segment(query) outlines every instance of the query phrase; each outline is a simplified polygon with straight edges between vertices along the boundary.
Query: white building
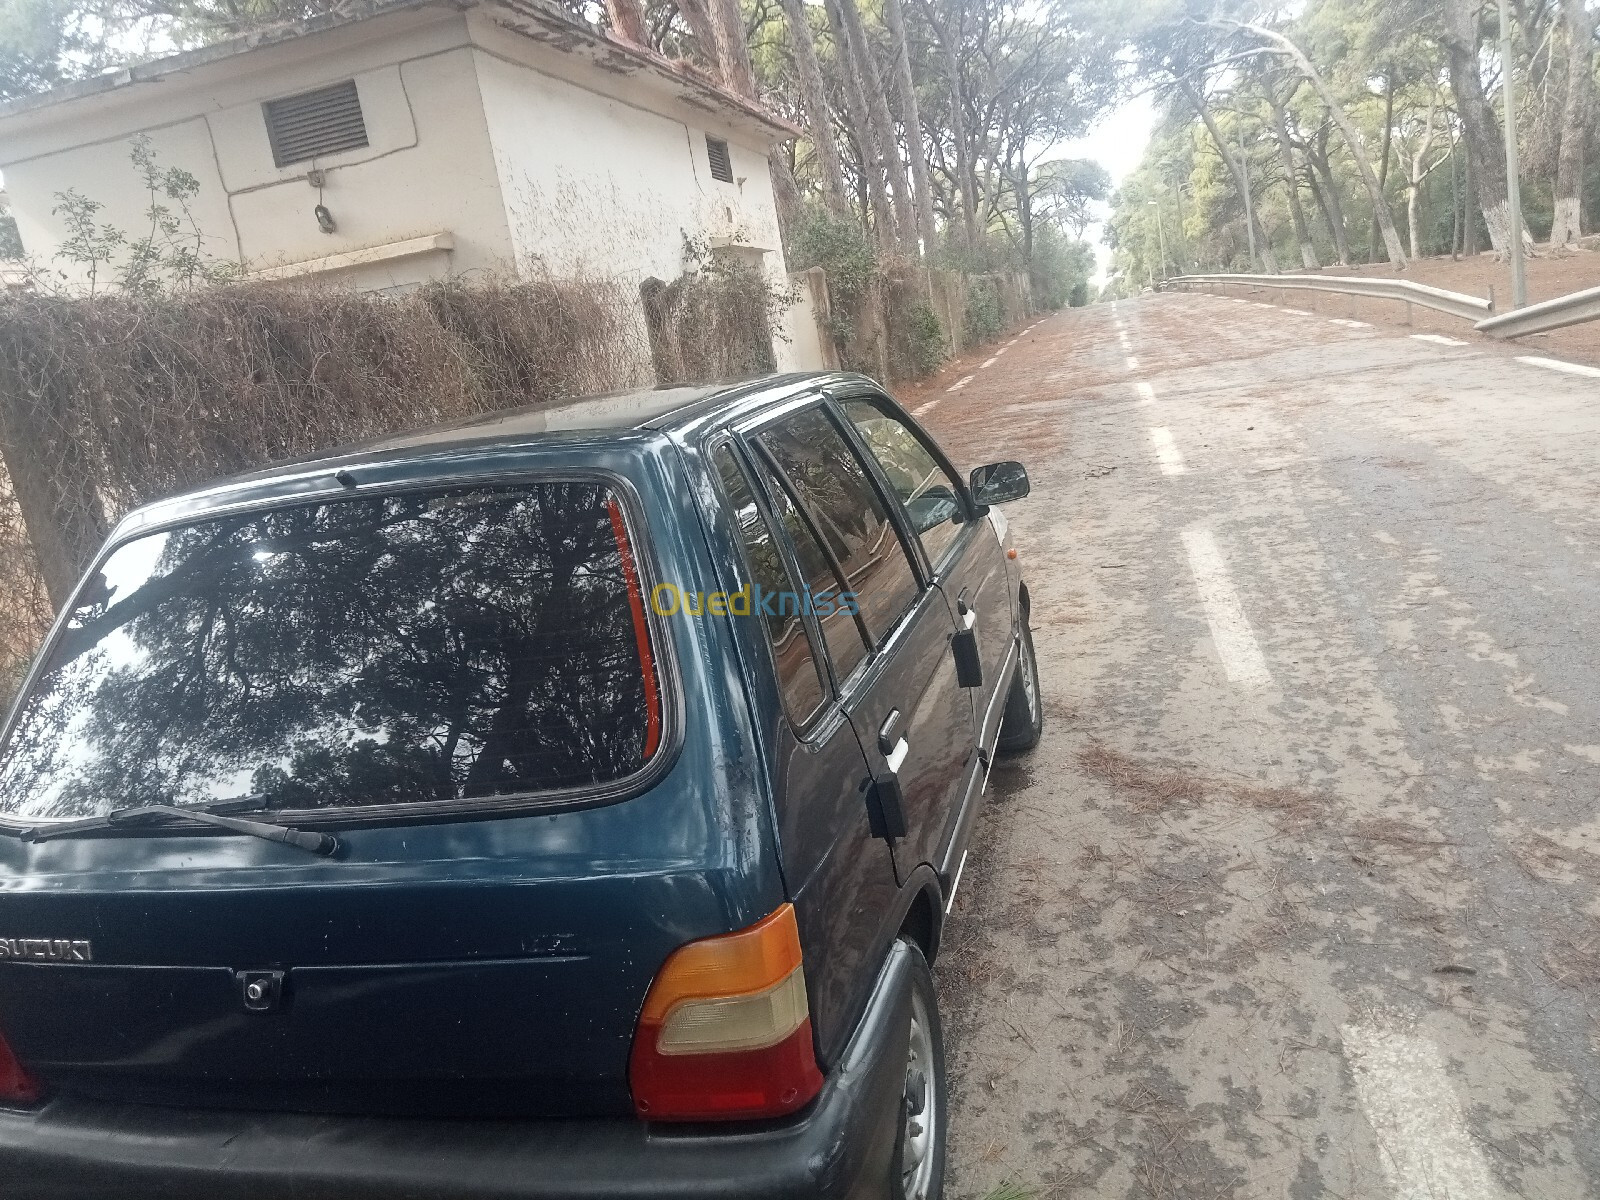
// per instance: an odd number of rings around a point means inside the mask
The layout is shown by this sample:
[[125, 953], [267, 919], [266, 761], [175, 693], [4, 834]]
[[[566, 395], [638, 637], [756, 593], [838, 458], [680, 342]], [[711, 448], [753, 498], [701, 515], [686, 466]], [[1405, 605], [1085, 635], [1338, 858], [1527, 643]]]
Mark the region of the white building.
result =
[[[407, 287], [429, 279], [490, 271], [622, 279], [634, 287], [649, 276], [671, 281], [684, 269], [685, 238], [755, 259], [778, 281], [786, 277], [766, 157], [769, 148], [799, 131], [754, 104], [647, 50], [609, 38], [539, 0], [387, 0], [355, 15], [328, 16], [192, 51], [0, 105], [0, 169], [26, 253], [47, 262], [65, 236], [55, 197], [70, 188], [104, 205], [99, 219], [138, 233], [149, 201], [128, 158], [133, 136], [148, 135], [160, 165], [186, 168], [201, 182], [192, 210], [212, 256], [236, 259], [261, 276], [317, 275], [371, 289]], [[775, 347], [781, 369], [820, 367], [823, 358], [808, 306], [797, 306], [787, 322], [790, 340]]]

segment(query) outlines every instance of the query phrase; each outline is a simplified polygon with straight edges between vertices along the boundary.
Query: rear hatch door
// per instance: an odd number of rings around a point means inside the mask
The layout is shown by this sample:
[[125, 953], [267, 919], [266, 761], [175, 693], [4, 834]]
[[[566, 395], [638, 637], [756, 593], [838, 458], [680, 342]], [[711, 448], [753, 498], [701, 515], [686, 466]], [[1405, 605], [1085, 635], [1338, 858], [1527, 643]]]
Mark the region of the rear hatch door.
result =
[[[676, 945], [753, 921], [781, 899], [745, 887], [758, 839], [729, 837], [725, 779], [741, 752], [680, 719], [684, 685], [705, 696], [697, 655], [681, 656], [645, 600], [655, 575], [641, 536], [644, 501], [622, 480], [588, 476], [343, 494], [217, 516], [127, 539], [100, 560], [56, 632], [13, 718], [0, 770], [0, 978], [0, 1032], [51, 1090], [127, 1100], [320, 1111], [574, 1114], [630, 1111], [625, 1068], [637, 1013], [655, 970]], [[144, 804], [229, 805], [282, 825], [333, 831], [342, 849], [331, 859], [255, 838], [137, 820], [35, 841], [30, 833]]]

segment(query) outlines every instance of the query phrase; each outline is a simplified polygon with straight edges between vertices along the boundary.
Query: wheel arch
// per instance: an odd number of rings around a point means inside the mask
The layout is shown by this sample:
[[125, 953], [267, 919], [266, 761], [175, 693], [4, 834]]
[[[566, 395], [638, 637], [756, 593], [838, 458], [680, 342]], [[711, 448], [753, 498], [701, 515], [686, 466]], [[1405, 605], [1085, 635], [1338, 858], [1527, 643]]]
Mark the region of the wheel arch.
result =
[[909, 938], [916, 943], [930, 965], [935, 961], [940, 947], [944, 915], [941, 890], [936, 875], [930, 866], [924, 864], [914, 873], [905, 890], [912, 893], [908, 906], [901, 920], [897, 936]]

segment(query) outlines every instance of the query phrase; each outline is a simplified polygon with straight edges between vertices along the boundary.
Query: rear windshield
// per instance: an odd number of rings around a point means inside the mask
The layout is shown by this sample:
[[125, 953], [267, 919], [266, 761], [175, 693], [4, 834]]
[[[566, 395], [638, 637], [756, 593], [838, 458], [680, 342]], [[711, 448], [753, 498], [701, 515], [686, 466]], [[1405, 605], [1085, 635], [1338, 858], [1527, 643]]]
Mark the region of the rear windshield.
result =
[[228, 516], [138, 538], [116, 549], [92, 578], [22, 706], [0, 759], [0, 814], [31, 818], [96, 816], [133, 803], [197, 804], [259, 794], [267, 806], [302, 809], [456, 800], [605, 784], [638, 771], [661, 742], [659, 691], [637, 568], [617, 495], [590, 481], [545, 484], [390, 494]]

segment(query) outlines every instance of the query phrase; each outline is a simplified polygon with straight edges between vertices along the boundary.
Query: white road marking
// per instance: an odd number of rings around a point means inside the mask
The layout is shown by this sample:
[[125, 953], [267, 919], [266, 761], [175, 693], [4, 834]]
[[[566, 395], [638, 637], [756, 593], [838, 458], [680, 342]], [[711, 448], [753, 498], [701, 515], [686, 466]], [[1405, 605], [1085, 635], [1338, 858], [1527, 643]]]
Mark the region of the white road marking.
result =
[[1131, 355], [1126, 357], [1126, 361], [1127, 369], [1132, 370], [1137, 370], [1139, 367], [1139, 361], [1137, 357]]
[[1350, 328], [1366, 329], [1373, 327], [1368, 323], [1357, 320], [1341, 318], [1330, 318], [1330, 322], [1339, 325]]
[[1551, 370], [1580, 376], [1600, 378], [1600, 368], [1541, 356], [1517, 356], [1517, 361]]
[[1151, 404], [1155, 402], [1156, 397], [1153, 387], [1150, 383], [1143, 381], [1139, 381], [1134, 384], [1141, 404]]
[[1409, 335], [1412, 339], [1447, 346], [1463, 346], [1468, 345], [1468, 341], [1438, 334], [1422, 333]]
[[1249, 688], [1270, 686], [1272, 681], [1260, 649], [1211, 532], [1202, 526], [1182, 531], [1181, 535], [1210, 629], [1214, 646], [1230, 681]]
[[1345, 1052], [1363, 1108], [1377, 1137], [1383, 1169], [1396, 1200], [1425, 1200], [1447, 1196], [1454, 1200], [1499, 1200], [1503, 1195], [1479, 1146], [1471, 1138], [1439, 1048], [1428, 1038], [1368, 1026], [1346, 1025], [1342, 1030]]
[[942, 397], [936, 397], [913, 409], [912, 416], [920, 418], [929, 412], [941, 402]]
[[1006, 353], [1009, 348], [1009, 344], [999, 349], [993, 357], [996, 358]]
[[981, 365], [979, 369], [983, 369], [989, 367], [996, 361], [998, 354], [984, 361]]
[[1180, 474], [1186, 472], [1186, 465], [1169, 429], [1162, 427], [1150, 429], [1150, 437], [1163, 473], [1171, 475]]
[[974, 375], [970, 374], [961, 378], [948, 388], [946, 392], [954, 392], [963, 389], [974, 379]]

